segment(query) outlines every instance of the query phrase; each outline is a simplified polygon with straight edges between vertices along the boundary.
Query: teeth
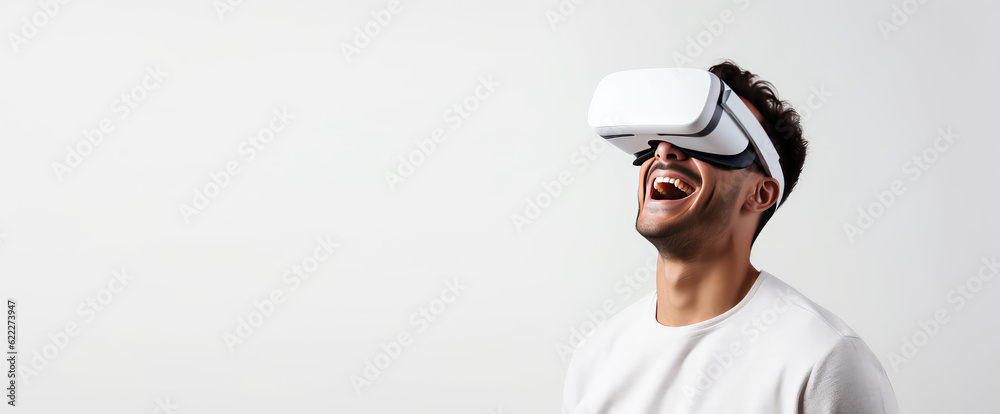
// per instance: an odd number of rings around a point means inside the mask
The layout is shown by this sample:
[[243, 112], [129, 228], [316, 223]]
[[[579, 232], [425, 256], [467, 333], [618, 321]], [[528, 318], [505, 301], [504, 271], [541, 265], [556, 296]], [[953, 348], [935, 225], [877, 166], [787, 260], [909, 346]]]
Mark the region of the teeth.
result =
[[654, 185], [664, 182], [674, 185], [674, 186], [687, 194], [691, 194], [693, 192], [693, 188], [682, 181], [677, 179], [665, 177], [656, 177], [654, 180]]

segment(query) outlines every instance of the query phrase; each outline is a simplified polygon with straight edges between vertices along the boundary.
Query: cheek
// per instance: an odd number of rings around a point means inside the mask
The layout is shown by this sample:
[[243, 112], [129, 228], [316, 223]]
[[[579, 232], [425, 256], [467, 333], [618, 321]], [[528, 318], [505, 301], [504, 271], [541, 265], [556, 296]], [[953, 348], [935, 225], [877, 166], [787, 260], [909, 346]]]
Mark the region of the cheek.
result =
[[643, 163], [639, 171], [638, 179], [638, 183], [637, 196], [641, 205], [645, 197], [645, 178], [649, 169], [649, 168], [652, 163], [652, 158]]
[[742, 182], [736, 181], [725, 181], [716, 183], [714, 191], [719, 208], [732, 209], [739, 209], [739, 206], [742, 202], [741, 196], [744, 192], [744, 187]]
[[640, 207], [643, 203], [645, 198], [644, 189], [644, 183], [642, 179], [640, 177], [640, 183], [637, 189], [637, 197]]

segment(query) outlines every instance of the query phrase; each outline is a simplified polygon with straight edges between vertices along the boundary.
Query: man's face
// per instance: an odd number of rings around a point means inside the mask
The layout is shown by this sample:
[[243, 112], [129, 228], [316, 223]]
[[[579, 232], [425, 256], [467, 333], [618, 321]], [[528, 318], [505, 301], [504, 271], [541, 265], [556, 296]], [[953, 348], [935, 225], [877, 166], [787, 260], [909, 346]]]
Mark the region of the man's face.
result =
[[[637, 231], [653, 244], [662, 254], [681, 259], [691, 259], [710, 240], [725, 237], [732, 233], [740, 209], [753, 187], [757, 173], [750, 172], [746, 169], [731, 170], [718, 167], [686, 155], [673, 145], [665, 142], [658, 142], [654, 156], [642, 164], [640, 171], [639, 195], [639, 208], [636, 224]], [[657, 179], [680, 180], [678, 184], [665, 182], [657, 184]], [[748, 104], [755, 116], [762, 118], [756, 109]]]

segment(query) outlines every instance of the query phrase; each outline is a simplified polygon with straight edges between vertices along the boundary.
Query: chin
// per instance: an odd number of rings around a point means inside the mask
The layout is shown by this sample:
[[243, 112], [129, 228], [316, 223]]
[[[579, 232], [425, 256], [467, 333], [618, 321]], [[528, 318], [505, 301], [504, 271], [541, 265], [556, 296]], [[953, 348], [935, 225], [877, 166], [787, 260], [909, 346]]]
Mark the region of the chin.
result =
[[638, 233], [648, 240], [661, 252], [672, 256], [687, 257], [691, 256], [693, 251], [703, 244], [706, 235], [706, 231], [710, 232], [715, 230], [707, 230], [708, 226], [704, 223], [691, 216], [665, 218], [650, 214], [645, 216], [640, 213], [637, 219], [635, 227]]
[[636, 229], [639, 234], [649, 239], [659, 239], [676, 236], [680, 235], [683, 225], [679, 223], [670, 223], [663, 220], [658, 220], [651, 218], [644, 218], [640, 215], [636, 222]]

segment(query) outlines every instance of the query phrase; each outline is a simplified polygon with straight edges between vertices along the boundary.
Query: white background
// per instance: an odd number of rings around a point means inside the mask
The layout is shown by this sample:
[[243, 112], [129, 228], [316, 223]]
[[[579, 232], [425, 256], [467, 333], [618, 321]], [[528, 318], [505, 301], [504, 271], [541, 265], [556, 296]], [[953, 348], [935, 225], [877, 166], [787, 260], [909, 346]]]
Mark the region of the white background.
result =
[[[70, 1], [48, 16], [37, 0], [15, 0], [0, 5], [0, 236], [0, 296], [18, 300], [18, 346], [22, 373], [17, 393], [20, 412], [151, 412], [166, 404], [176, 413], [353, 412], [541, 413], [559, 411], [567, 362], [558, 351], [606, 300], [619, 310], [653, 288], [650, 278], [628, 297], [624, 278], [642, 274], [654, 250], [635, 230], [637, 170], [630, 156], [600, 142], [585, 123], [589, 99], [600, 77], [617, 70], [674, 66], [685, 55], [700, 69], [729, 58], [776, 85], [780, 96], [804, 112], [809, 153], [799, 185], [755, 245], [752, 261], [840, 316], [864, 338], [888, 371], [903, 413], [998, 412], [996, 386], [1000, 281], [975, 279], [984, 259], [1000, 254], [997, 173], [997, 4], [989, 2], [638, 1], [403, 1], [384, 28], [371, 16], [388, 3], [247, 0], [222, 14], [211, 0], [158, 2]], [[294, 289], [281, 275], [312, 255], [320, 237], [340, 246]], [[181, 211], [232, 160], [241, 168], [199, 213], [185, 220]], [[250, 161], [239, 146], [283, 110], [295, 117]], [[82, 141], [106, 117], [115, 127], [66, 174], [54, 171]], [[358, 393], [351, 380], [377, 359], [385, 369]], [[385, 176], [412, 155], [419, 163], [403, 181], [390, 186]], [[377, 35], [348, 59], [343, 50], [367, 24]], [[231, 349], [224, 338], [251, 316], [258, 326]], [[844, 224], [858, 225], [860, 207], [880, 214], [860, 234], [846, 235]], [[285, 298], [261, 320], [254, 307], [276, 289]], [[114, 110], [122, 93], [146, 97], [123, 118]], [[918, 323], [946, 311], [949, 321], [927, 336]], [[889, 354], [907, 352], [903, 337], [922, 343], [905, 363], [893, 363]], [[379, 354], [402, 332], [412, 340], [391, 358]], [[958, 310], [952, 290], [969, 282], [977, 290]], [[439, 302], [449, 279], [466, 286], [450, 304]], [[158, 67], [168, 75], [152, 89], [141, 90], [144, 75]], [[934, 149], [937, 130], [949, 130], [960, 137], [944, 150]], [[889, 191], [895, 179], [907, 190], [880, 206], [875, 193]], [[905, 169], [922, 154], [934, 160], [918, 178]], [[499, 84], [488, 97], [471, 98], [484, 77]], [[414, 313], [433, 304], [440, 314], [424, 326]], [[419, 148], [440, 127], [447, 137], [427, 152]], [[557, 191], [544, 187], [562, 173], [573, 181]], [[475, 105], [458, 126], [452, 106]], [[133, 279], [124, 287], [109, 282], [121, 268]], [[89, 297], [106, 301], [101, 311], [84, 312]], [[530, 213], [531, 222], [518, 228], [511, 217]], [[728, 10], [729, 23], [712, 23]], [[546, 204], [533, 212], [528, 199]]]

